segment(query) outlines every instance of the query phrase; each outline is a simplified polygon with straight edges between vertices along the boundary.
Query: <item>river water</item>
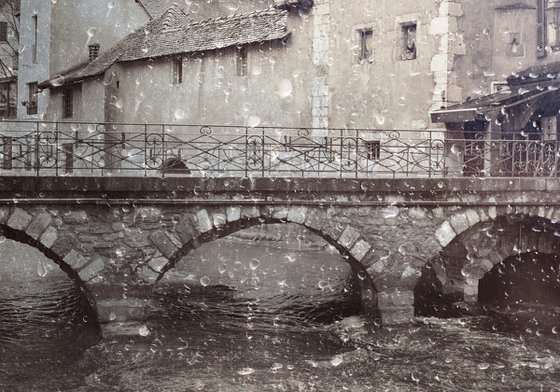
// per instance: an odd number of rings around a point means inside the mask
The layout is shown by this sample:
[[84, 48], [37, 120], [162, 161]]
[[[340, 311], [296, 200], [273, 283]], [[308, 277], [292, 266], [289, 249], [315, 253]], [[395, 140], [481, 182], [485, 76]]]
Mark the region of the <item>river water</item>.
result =
[[33, 250], [3, 243], [0, 273], [0, 391], [384, 391], [430, 391], [434, 390], [481, 391], [550, 391], [560, 389], [560, 309], [554, 306], [522, 304], [478, 307], [460, 317], [451, 319], [419, 318], [406, 325], [373, 330], [366, 328], [359, 316], [359, 293], [350, 269], [340, 256], [327, 246], [292, 233], [289, 240], [259, 237], [227, 238], [202, 247], [183, 260], [156, 285], [152, 294], [161, 306], [147, 321], [104, 328], [104, 339], [93, 345], [97, 337], [79, 287]]

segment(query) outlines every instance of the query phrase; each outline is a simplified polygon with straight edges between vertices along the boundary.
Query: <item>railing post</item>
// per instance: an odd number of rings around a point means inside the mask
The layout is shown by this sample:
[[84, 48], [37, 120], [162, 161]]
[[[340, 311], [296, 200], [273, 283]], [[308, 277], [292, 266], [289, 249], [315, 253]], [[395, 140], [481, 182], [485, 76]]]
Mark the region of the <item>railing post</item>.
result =
[[162, 124], [161, 128], [162, 146], [162, 156], [161, 175], [163, 179], [165, 176], [165, 172], [166, 152], [165, 133], [165, 124]]
[[265, 129], [266, 128], [262, 127], [261, 137], [263, 138], [261, 139], [262, 145], [262, 164], [261, 177], [263, 178], [265, 177], [264, 172], [265, 174]]
[[59, 135], [58, 122], [56, 122], [55, 125], [55, 149], [56, 153], [55, 158], [55, 176], [58, 177], [59, 175]]
[[358, 178], [359, 176], [358, 158], [359, 152], [359, 131], [357, 128], [355, 131], [355, 155], [354, 159], [355, 171], [355, 177]]
[[40, 147], [39, 144], [40, 140], [39, 129], [39, 121], [37, 121], [36, 124], [36, 142], [35, 151], [36, 155], [35, 159], [36, 171], [36, 176], [40, 176], [40, 164], [39, 151]]
[[340, 129], [340, 145], [339, 149], [340, 153], [339, 166], [339, 177], [342, 178], [343, 176], [343, 158], [344, 134], [344, 130], [342, 129]]
[[248, 177], [248, 163], [249, 165], [248, 158], [248, 128], [246, 125], [245, 130], [245, 177]]
[[144, 124], [144, 149], [143, 147], [144, 153], [144, 165], [143, 163], [144, 169], [144, 177], [147, 177], [148, 154], [148, 150], [147, 131], [147, 124]]

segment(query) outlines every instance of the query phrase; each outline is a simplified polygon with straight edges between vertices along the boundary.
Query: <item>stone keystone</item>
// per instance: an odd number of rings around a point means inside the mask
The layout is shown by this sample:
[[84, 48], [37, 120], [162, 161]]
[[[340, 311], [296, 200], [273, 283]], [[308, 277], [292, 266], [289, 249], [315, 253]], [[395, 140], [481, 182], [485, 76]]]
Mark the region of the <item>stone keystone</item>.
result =
[[8, 226], [16, 230], [25, 230], [32, 220], [34, 218], [30, 214], [23, 210], [19, 208], [15, 208], [12, 213], [7, 223]]
[[288, 212], [287, 216], [287, 220], [294, 223], [302, 224], [305, 222], [306, 218], [307, 208], [303, 206], [299, 206], [301, 207], [291, 207]]
[[40, 240], [41, 244], [48, 248], [51, 248], [58, 238], [58, 233], [57, 229], [51, 226], [51, 227], [47, 228], [45, 232], [41, 235]]
[[340, 236], [338, 240], [339, 244], [347, 249], [351, 249], [349, 248], [360, 238], [360, 234], [357, 230], [350, 226], [346, 226], [346, 227]]
[[197, 221], [197, 227], [200, 232], [201, 233], [205, 233], [212, 230], [213, 228], [212, 222], [207, 211], [208, 210], [202, 209], [204, 210], [200, 210], [196, 213]]

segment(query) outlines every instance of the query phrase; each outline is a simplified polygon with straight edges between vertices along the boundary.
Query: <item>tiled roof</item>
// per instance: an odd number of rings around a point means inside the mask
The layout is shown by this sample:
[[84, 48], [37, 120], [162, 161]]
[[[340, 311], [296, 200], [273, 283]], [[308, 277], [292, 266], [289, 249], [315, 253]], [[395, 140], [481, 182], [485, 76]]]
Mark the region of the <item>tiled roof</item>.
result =
[[[139, 0], [139, 1], [153, 18], [157, 18], [165, 13], [170, 7], [181, 5], [181, 3], [176, 0]], [[184, 4], [184, 0], [182, 3]]]
[[551, 63], [535, 65], [514, 74], [507, 78], [508, 84], [513, 85], [532, 83], [550, 80], [557, 79], [560, 72], [560, 62], [556, 61]]
[[161, 57], [179, 54], [198, 52], [285, 38], [289, 33], [287, 26], [287, 11], [272, 8], [264, 10], [195, 22], [191, 21], [180, 7], [174, 6], [168, 10], [162, 15], [118, 42], [115, 46], [92, 61], [65, 71], [40, 84], [40, 88], [47, 88], [78, 81], [84, 78], [103, 74], [114, 63]]

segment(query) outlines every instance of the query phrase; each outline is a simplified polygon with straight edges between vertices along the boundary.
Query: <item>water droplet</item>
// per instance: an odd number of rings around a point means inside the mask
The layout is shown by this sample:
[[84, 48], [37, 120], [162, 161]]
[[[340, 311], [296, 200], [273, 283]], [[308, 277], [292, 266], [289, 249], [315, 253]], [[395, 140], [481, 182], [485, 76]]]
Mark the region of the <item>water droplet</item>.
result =
[[227, 270], [227, 265], [224, 263], [223, 263], [218, 266], [218, 270], [220, 274], [224, 274]]
[[318, 287], [322, 290], [323, 290], [329, 286], [329, 285], [328, 281], [324, 280], [320, 280], [318, 283]]
[[251, 116], [248, 118], [247, 125], [250, 127], [256, 127], [260, 124], [261, 120], [260, 117], [256, 116]]
[[204, 276], [200, 278], [200, 284], [204, 287], [208, 286], [210, 283], [210, 278], [206, 276]]
[[365, 280], [367, 276], [366, 272], [362, 271], [359, 271], [357, 275], [360, 280]]
[[411, 373], [411, 378], [414, 382], [418, 382], [420, 381], [420, 377], [414, 372]]
[[174, 111], [174, 117], [176, 120], [180, 120], [184, 119], [185, 115], [185, 112], [181, 109], [179, 108]]
[[48, 273], [48, 271], [46, 265], [45, 266], [44, 261], [38, 261], [37, 266], [37, 274], [42, 277], [45, 277]]
[[275, 362], [277, 363], [273, 363], [272, 367], [271, 365], [271, 370], [274, 371], [275, 371], [279, 370], [283, 368], [283, 365], [281, 363]]
[[279, 82], [278, 86], [277, 93], [280, 97], [281, 98], [285, 98], [291, 95], [293, 89], [291, 81], [287, 79], [283, 79]]
[[110, 312], [109, 316], [109, 320], [113, 321], [116, 320], [117, 316], [115, 312]]
[[383, 215], [385, 219], [388, 219], [397, 217], [399, 215], [399, 211], [398, 207], [394, 206], [389, 206], [383, 209]]
[[260, 261], [254, 258], [249, 262], [249, 266], [251, 270], [256, 270], [258, 267], [260, 263]]
[[150, 334], [150, 331], [147, 326], [143, 325], [138, 329], [138, 333], [142, 336], [146, 336]]
[[484, 370], [488, 369], [490, 365], [488, 363], [482, 362], [484, 363], [480, 363], [479, 362], [478, 367], [480, 370]]
[[331, 365], [336, 366], [334, 367], [338, 366], [343, 363], [343, 359], [342, 355], [336, 355], [330, 360]]
[[247, 367], [242, 369], [241, 369], [237, 371], [237, 374], [242, 375], [248, 375], [253, 374], [255, 370], [249, 367]]

